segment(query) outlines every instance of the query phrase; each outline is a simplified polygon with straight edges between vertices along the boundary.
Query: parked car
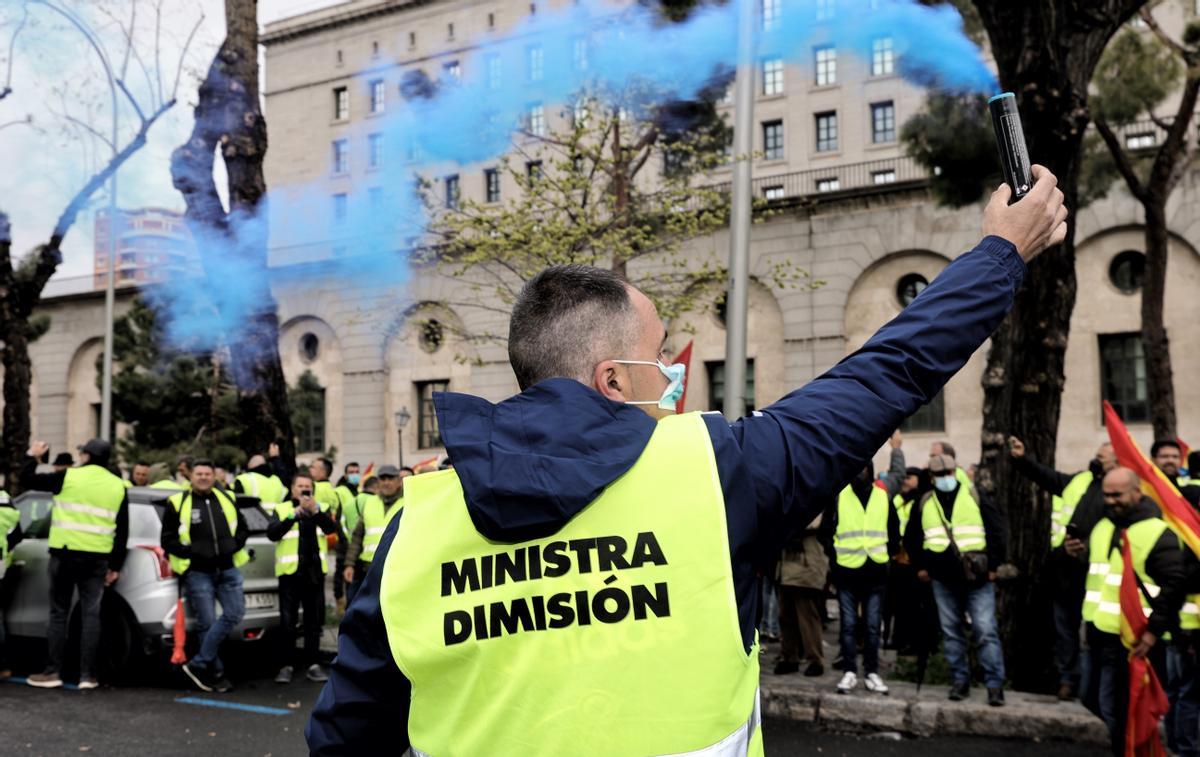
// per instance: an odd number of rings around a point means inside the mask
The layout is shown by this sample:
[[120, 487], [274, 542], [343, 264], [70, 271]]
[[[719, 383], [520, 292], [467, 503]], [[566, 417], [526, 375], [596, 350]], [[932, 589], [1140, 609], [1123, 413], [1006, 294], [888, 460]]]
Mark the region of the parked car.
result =
[[[129, 489], [129, 523], [128, 554], [118, 581], [106, 591], [101, 607], [102, 627], [99, 677], [111, 680], [166, 660], [170, 656], [180, 585], [160, 544], [163, 512], [175, 490], [135, 486]], [[25, 538], [15, 549], [13, 569], [18, 571], [16, 587], [6, 615], [8, 633], [14, 642], [45, 639], [49, 614], [48, 537], [54, 497], [46, 492], [28, 491], [14, 499]], [[237, 503], [250, 533], [246, 546], [253, 559], [243, 567], [246, 616], [228, 637], [235, 641], [256, 642], [279, 625], [278, 583], [274, 573], [274, 544], [265, 536], [268, 519], [255, 497], [238, 497]], [[77, 650], [80, 621], [76, 605], [71, 614], [69, 650]], [[194, 631], [194, 615], [184, 601], [188, 632]]]

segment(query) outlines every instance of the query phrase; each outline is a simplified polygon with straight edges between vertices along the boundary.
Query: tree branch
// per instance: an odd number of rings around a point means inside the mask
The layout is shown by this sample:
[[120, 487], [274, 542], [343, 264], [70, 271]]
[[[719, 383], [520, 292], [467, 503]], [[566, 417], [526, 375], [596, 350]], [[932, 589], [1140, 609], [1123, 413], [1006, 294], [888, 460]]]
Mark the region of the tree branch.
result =
[[9, 47], [9, 54], [6, 78], [3, 86], [0, 86], [0, 101], [13, 92], [11, 87], [13, 67], [16, 55], [16, 42], [27, 21], [28, 15], [28, 7], [23, 5], [21, 19], [16, 26], [10, 38]]
[[1189, 60], [1189, 53], [1186, 48], [1167, 34], [1157, 22], [1148, 6], [1143, 6], [1139, 11], [1139, 15], [1161, 42], [1175, 53], [1180, 56], [1186, 61]]
[[192, 28], [185, 42], [180, 54], [174, 83], [171, 90], [171, 98], [176, 99], [181, 76], [184, 66], [184, 61], [196, 34], [205, 19], [205, 14], [202, 12]]
[[1153, 185], [1155, 179], [1161, 179], [1164, 197], [1170, 194], [1182, 176], [1188, 161], [1180, 160], [1188, 151], [1188, 145], [1195, 142], [1191, 127], [1200, 88], [1200, 73], [1193, 68], [1189, 68], [1189, 75], [1184, 84], [1179, 104], [1173, 121], [1165, 139], [1156, 156], [1155, 162], [1151, 170], [1151, 181]]
[[1143, 185], [1119, 140], [1106, 121], [1100, 118], [1095, 118], [1094, 122], [1098, 131], [1106, 144], [1117, 168], [1125, 181], [1131, 193], [1140, 201], [1145, 202], [1147, 196]]

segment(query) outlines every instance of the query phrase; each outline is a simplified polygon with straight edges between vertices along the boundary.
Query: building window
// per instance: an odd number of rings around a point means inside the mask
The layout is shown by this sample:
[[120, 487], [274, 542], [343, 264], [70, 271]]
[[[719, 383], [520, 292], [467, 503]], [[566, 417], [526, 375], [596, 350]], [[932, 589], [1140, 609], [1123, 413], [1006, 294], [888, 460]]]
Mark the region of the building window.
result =
[[881, 37], [872, 41], [871, 76], [891, 75], [894, 71], [894, 42], [892, 37]]
[[535, 45], [527, 48], [527, 80], [531, 82], [541, 81], [544, 76], [544, 49], [539, 45]]
[[338, 87], [333, 90], [334, 100], [335, 120], [345, 120], [349, 118], [349, 96], [347, 87]]
[[819, 21], [826, 20], [830, 20], [834, 18], [836, 10], [836, 0], [817, 0], [816, 11], [816, 19]]
[[332, 142], [332, 167], [333, 173], [338, 174], [345, 173], [349, 171], [348, 154], [349, 147], [347, 139], [339, 139]]
[[1120, 253], [1114, 257], [1109, 266], [1109, 274], [1110, 280], [1117, 289], [1126, 294], [1134, 294], [1141, 289], [1144, 277], [1145, 257], [1141, 252], [1129, 250]]
[[339, 49], [336, 52], [336, 64], [340, 66], [343, 62], [343, 51]]
[[444, 191], [445, 207], [451, 209], [457, 209], [459, 206], [460, 188], [458, 175], [451, 175], [444, 178]]
[[1127, 423], [1149, 421], [1149, 409], [1147, 395], [1145, 363], [1141, 333], [1098, 334], [1101, 365], [1101, 399], [1109, 401], [1121, 419]]
[[535, 161], [530, 161], [526, 163], [526, 174], [528, 183], [532, 185], [540, 180], [543, 176], [543, 166], [542, 161], [539, 160]]
[[779, 160], [784, 158], [784, 145], [783, 124], [782, 120], [775, 120], [762, 123], [764, 151], [764, 160]]
[[904, 420], [901, 425], [901, 431], [905, 433], [932, 432], [941, 432], [945, 430], [945, 413], [943, 392], [939, 392], [929, 403], [918, 409], [915, 413]]
[[377, 57], [379, 53], [379, 45], [378, 41], [372, 41], [372, 56]]
[[768, 201], [783, 200], [785, 196], [784, 186], [780, 185], [772, 185], [763, 188], [764, 198]]
[[319, 349], [320, 345], [319, 338], [313, 333], [309, 332], [302, 335], [298, 343], [299, 356], [304, 363], [311, 363], [315, 361], [319, 355]]
[[576, 71], [584, 71], [588, 69], [589, 65], [589, 46], [587, 38], [576, 38], [573, 43], [573, 64]]
[[296, 435], [297, 452], [321, 452], [325, 450], [325, 390], [311, 371], [306, 370], [299, 378], [296, 385], [289, 388], [288, 399], [293, 429]]
[[907, 307], [928, 285], [928, 280], [920, 274], [914, 273], [910, 273], [900, 278], [897, 284], [896, 291], [897, 299], [902, 308]]
[[430, 319], [422, 323], [420, 333], [418, 338], [419, 344], [423, 351], [432, 354], [438, 351], [444, 343], [445, 339], [445, 331], [443, 326], [437, 319]]
[[824, 178], [816, 179], [816, 192], [830, 192], [840, 190], [840, 181], [838, 177], [828, 177]]
[[762, 27], [763, 31], [771, 31], [779, 28], [782, 13], [781, 8], [782, 0], [762, 0]]
[[448, 380], [416, 382], [415, 386], [418, 397], [418, 445], [422, 450], [441, 446], [442, 442], [433, 401], [433, 393], [448, 391]]
[[453, 40], [455, 36], [455, 28], [453, 23], [447, 23], [447, 40]]
[[500, 56], [496, 54], [492, 54], [487, 57], [487, 76], [488, 88], [493, 91], [501, 89], [501, 73], [502, 69]]
[[411, 49], [416, 47], [417, 43], [417, 37], [416, 32], [409, 32], [409, 48]]
[[495, 17], [494, 13], [487, 13], [487, 26], [489, 30], [494, 29], [495, 27]]
[[456, 83], [461, 81], [461, 67], [459, 61], [455, 60], [446, 63], [442, 65], [443, 78], [448, 79], [453, 79]]
[[876, 144], [894, 142], [896, 138], [894, 105], [892, 101], [876, 103], [871, 105], [872, 123], [872, 142]]
[[835, 85], [837, 78], [837, 66], [836, 49], [832, 46], [815, 47], [815, 82], [819, 86]]
[[[725, 392], [724, 361], [706, 362], [706, 366], [709, 382], [709, 410], [721, 410], [724, 404]], [[754, 360], [749, 358], [746, 362], [746, 380], [745, 389], [746, 415], [756, 409], [754, 390]]]
[[821, 152], [830, 152], [838, 150], [838, 129], [836, 112], [815, 113], [816, 131], [816, 151]]
[[1156, 143], [1156, 138], [1154, 132], [1140, 132], [1126, 135], [1126, 149], [1135, 150], [1153, 148]]
[[375, 114], [384, 112], [385, 108], [386, 85], [383, 79], [377, 79], [370, 82], [370, 113]]
[[530, 106], [528, 114], [528, 131], [535, 136], [544, 136], [546, 125], [543, 105], [539, 103]]
[[368, 166], [371, 168], [379, 168], [382, 162], [383, 136], [381, 133], [373, 133], [368, 135]]
[[782, 59], [773, 59], [762, 62], [762, 94], [767, 96], [783, 94], [784, 89], [784, 65]]
[[485, 188], [485, 201], [489, 203], [495, 203], [499, 202], [501, 198], [500, 189], [500, 174], [498, 169], [492, 168], [484, 170]]
[[333, 212], [333, 220], [335, 225], [341, 225], [346, 222], [348, 214], [348, 195], [345, 193], [337, 193], [332, 196]]
[[873, 184], [878, 186], [893, 183], [896, 181], [896, 173], [895, 169], [883, 169], [885, 170], [873, 171], [871, 175]]

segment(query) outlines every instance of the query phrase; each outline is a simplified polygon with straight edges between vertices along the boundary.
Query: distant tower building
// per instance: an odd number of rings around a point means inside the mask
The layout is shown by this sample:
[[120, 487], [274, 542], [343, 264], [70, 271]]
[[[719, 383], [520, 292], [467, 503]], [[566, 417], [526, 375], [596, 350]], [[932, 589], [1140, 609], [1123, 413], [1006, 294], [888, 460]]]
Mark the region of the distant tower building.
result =
[[[195, 244], [182, 214], [161, 208], [141, 208], [130, 210], [118, 210], [117, 215], [115, 278], [115, 287], [131, 287], [161, 282], [174, 275], [185, 275], [196, 268]], [[98, 290], [105, 288], [110, 247], [109, 236], [110, 226], [107, 207], [96, 212], [94, 240], [94, 287]]]

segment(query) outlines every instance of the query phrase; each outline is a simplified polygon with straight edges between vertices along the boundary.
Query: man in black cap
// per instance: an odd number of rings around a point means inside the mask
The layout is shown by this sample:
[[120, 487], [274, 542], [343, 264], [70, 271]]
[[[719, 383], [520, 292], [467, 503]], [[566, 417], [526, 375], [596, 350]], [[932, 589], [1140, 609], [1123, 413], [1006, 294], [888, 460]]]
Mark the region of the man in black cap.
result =
[[22, 488], [45, 491], [56, 494], [49, 535], [50, 615], [47, 633], [48, 643], [47, 665], [43, 673], [29, 676], [28, 685], [43, 688], [61, 688], [60, 668], [67, 636], [67, 624], [74, 592], [78, 588], [81, 619], [80, 690], [98, 687], [95, 667], [100, 635], [100, 609], [104, 588], [117, 580], [125, 558], [128, 532], [128, 501], [123, 481], [106, 469], [111, 457], [111, 445], [102, 439], [92, 439], [80, 449], [80, 466], [46, 474], [36, 474], [37, 463], [48, 455], [49, 445], [39, 440], [30, 447], [19, 477]]

